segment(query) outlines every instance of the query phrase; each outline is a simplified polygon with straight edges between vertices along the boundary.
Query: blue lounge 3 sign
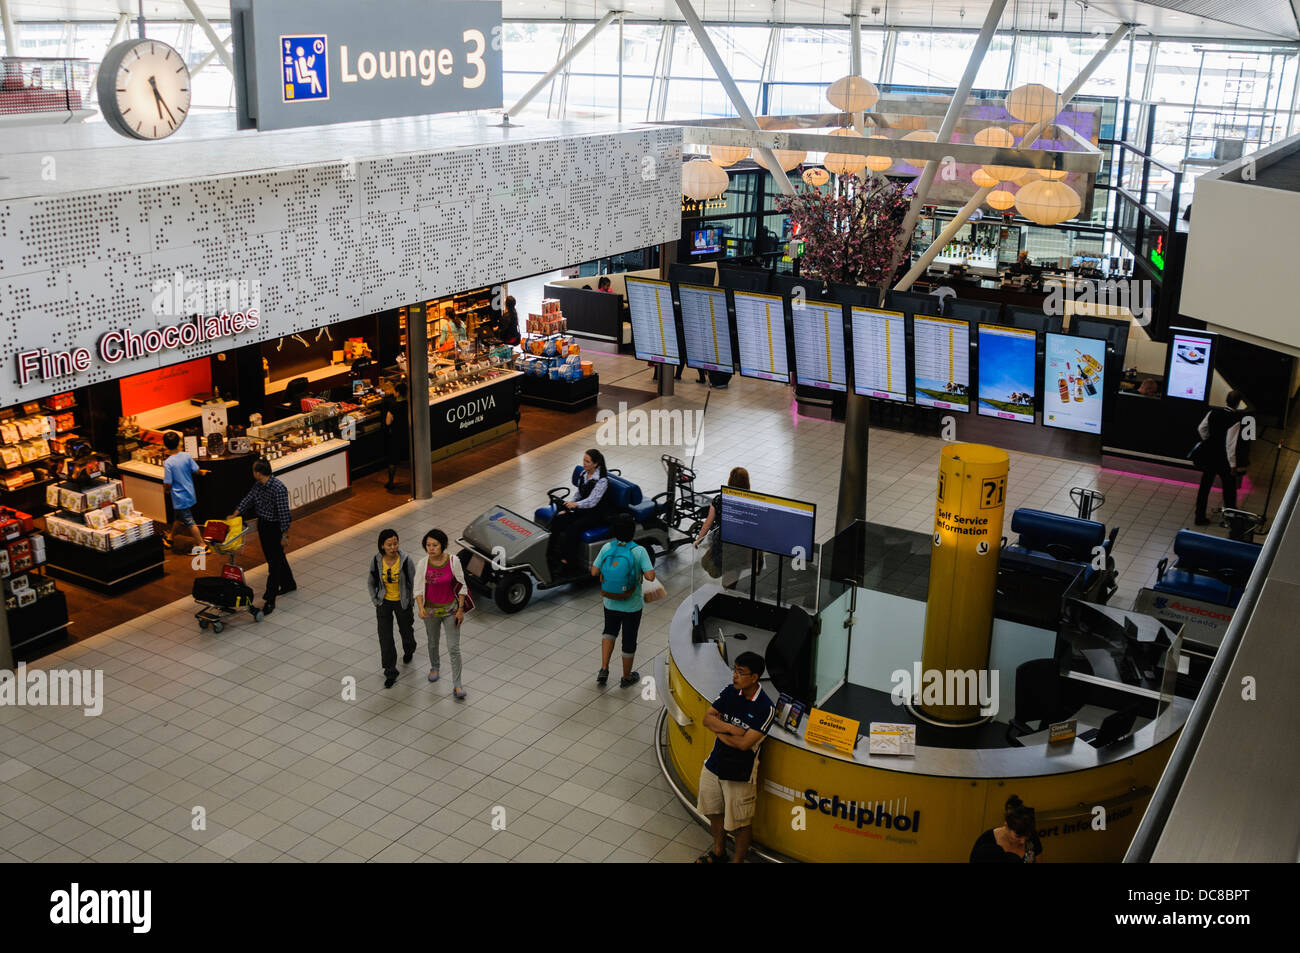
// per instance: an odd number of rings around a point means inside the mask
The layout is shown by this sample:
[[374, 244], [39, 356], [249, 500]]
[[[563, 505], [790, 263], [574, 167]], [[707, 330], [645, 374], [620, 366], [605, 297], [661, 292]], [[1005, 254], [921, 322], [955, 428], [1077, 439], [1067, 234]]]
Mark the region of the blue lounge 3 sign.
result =
[[283, 71], [284, 102], [296, 102], [329, 99], [328, 50], [328, 39], [326, 35], [285, 36], [281, 37], [281, 56]]

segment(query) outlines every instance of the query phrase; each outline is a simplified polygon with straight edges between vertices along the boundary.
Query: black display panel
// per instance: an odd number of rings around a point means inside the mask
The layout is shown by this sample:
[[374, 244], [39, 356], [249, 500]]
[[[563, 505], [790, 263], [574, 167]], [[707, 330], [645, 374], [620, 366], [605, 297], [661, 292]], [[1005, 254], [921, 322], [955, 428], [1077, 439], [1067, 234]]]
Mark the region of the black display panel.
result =
[[680, 364], [680, 358], [671, 289], [669, 282], [628, 276], [625, 281], [634, 348], [637, 359], [655, 363]]
[[721, 490], [721, 537], [724, 542], [785, 556], [811, 558], [815, 528], [816, 505], [810, 503], [724, 486]]
[[742, 376], [788, 383], [789, 379], [783, 299], [773, 295], [736, 291], [733, 295], [740, 370]]
[[681, 307], [683, 339], [687, 365], [694, 369], [709, 371], [734, 372], [734, 360], [730, 318], [728, 313], [725, 290], [681, 283], [678, 287]]
[[970, 375], [969, 360], [970, 324], [965, 321], [916, 314], [913, 320], [913, 348], [915, 401], [918, 406], [926, 406], [966, 413], [970, 410]]
[[901, 402], [908, 401], [906, 322], [905, 316], [899, 312], [853, 306], [850, 310], [855, 393], [872, 398]]
[[801, 299], [792, 303], [792, 332], [794, 351], [796, 383], [804, 386], [847, 392], [847, 376], [842, 305]]
[[978, 410], [979, 415], [1030, 423], [1034, 422], [1037, 383], [1037, 331], [981, 323], [978, 327]]

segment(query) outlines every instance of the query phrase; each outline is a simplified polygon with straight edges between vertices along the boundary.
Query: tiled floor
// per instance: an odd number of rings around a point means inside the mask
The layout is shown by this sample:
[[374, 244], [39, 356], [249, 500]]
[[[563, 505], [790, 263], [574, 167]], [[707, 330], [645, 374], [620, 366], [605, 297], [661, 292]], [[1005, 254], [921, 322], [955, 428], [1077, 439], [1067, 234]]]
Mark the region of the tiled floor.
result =
[[[484, 604], [464, 626], [466, 702], [452, 699], [450, 679], [428, 684], [424, 643], [393, 689], [383, 691], [373, 617], [362, 579], [378, 530], [392, 525], [410, 550], [431, 525], [455, 534], [486, 506], [498, 502], [529, 513], [597, 440], [594, 426], [438, 491], [433, 501], [412, 503], [296, 551], [293, 564], [300, 588], [263, 624], [232, 624], [221, 636], [196, 629], [189, 600], [180, 600], [40, 661], [40, 666], [103, 669], [106, 701], [99, 718], [68, 708], [0, 708], [0, 860], [191, 861], [687, 861], [709, 843], [660, 779], [651, 743], [657, 705], [633, 689], [595, 686], [602, 608], [594, 590], [539, 592], [525, 612], [509, 617]], [[820, 539], [830, 536], [840, 473], [841, 425], [795, 416], [788, 389], [735, 377], [731, 387], [711, 394], [697, 466], [702, 486], [716, 487], [734, 464], [749, 468], [754, 487], [818, 503]], [[1098, 486], [1109, 499], [1099, 518], [1122, 527], [1117, 546], [1121, 588], [1112, 603], [1128, 606], [1191, 513], [1195, 489], [1025, 454], [1012, 454], [1006, 515], [1021, 504], [1071, 513], [1070, 486]], [[929, 533], [939, 440], [875, 430], [871, 433], [868, 518]], [[671, 598], [646, 606], [638, 669], [650, 673], [679, 598], [701, 581], [689, 548], [659, 562]], [[604, 447], [611, 464], [652, 493], [662, 490], [661, 454], [679, 447]], [[688, 373], [673, 396], [645, 407], [692, 411], [702, 408], [705, 390]], [[601, 358], [625, 374], [640, 373], [631, 359]], [[356, 679], [356, 700], [344, 700], [346, 680]], [[193, 830], [198, 807], [206, 814], [206, 830]]]

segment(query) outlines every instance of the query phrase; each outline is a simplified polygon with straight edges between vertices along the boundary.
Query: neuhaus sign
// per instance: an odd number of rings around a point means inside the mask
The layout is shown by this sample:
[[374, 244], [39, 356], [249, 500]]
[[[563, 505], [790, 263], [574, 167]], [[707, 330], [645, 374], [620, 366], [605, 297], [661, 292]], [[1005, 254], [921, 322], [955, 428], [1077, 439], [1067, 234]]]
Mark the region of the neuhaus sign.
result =
[[87, 346], [64, 351], [43, 348], [20, 351], [15, 355], [17, 366], [16, 380], [20, 387], [34, 381], [50, 381], [73, 376], [91, 368], [96, 359], [107, 365], [113, 365], [125, 359], [135, 359], [202, 343], [233, 337], [259, 327], [260, 320], [257, 308], [245, 312], [227, 313], [211, 316], [197, 316], [184, 322], [138, 332], [128, 328], [109, 330], [98, 339], [93, 353]]
[[501, 3], [482, 0], [231, 0], [238, 127], [267, 130], [496, 107], [502, 106]]

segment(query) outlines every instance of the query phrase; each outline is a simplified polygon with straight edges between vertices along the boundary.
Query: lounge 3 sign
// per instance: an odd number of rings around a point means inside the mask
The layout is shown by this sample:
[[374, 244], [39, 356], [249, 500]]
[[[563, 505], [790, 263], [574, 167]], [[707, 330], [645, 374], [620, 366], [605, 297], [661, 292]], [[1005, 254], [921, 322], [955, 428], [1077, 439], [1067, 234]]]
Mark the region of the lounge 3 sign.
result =
[[502, 106], [501, 2], [495, 0], [231, 0], [238, 126], [266, 130], [497, 107]]

